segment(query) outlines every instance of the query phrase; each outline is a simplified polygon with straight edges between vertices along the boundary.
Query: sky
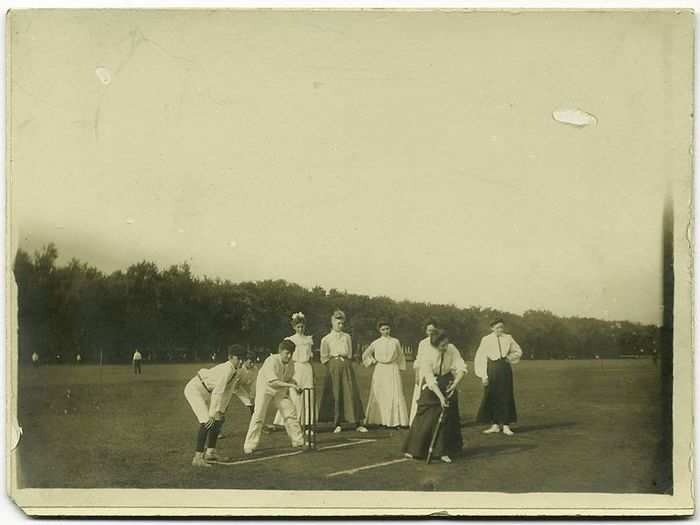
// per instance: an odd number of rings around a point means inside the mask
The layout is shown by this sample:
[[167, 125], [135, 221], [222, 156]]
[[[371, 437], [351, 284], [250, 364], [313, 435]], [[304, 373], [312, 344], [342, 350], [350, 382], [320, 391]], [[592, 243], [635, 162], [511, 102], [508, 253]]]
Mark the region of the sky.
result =
[[[145, 259], [163, 266], [188, 262], [196, 274], [239, 281], [282, 278], [299, 284], [395, 298], [496, 308], [516, 313], [543, 308], [560, 315], [658, 323], [661, 315], [661, 215], [676, 157], [690, 146], [682, 140], [690, 105], [690, 50], [683, 47], [688, 21], [670, 13], [553, 13], [299, 12], [201, 12], [13, 12], [10, 105], [13, 245], [32, 251], [54, 241], [64, 262], [74, 256], [109, 272]], [[556, 121], [551, 114], [558, 109], [578, 108], [595, 117], [595, 123], [580, 128]]]

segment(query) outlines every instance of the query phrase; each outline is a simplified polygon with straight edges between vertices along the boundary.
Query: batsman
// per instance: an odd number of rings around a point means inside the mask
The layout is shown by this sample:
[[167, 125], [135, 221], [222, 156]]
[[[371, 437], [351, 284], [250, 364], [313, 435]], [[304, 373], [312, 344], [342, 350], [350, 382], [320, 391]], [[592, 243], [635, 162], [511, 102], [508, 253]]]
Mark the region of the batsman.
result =
[[451, 464], [453, 456], [461, 452], [463, 444], [460, 425], [457, 388], [468, 369], [456, 347], [450, 343], [447, 333], [439, 328], [430, 337], [430, 345], [425, 348], [425, 354], [421, 356], [420, 369], [420, 396], [417, 403], [417, 411], [403, 448], [404, 456], [414, 459], [426, 459], [429, 463], [431, 456], [439, 457], [442, 462]]

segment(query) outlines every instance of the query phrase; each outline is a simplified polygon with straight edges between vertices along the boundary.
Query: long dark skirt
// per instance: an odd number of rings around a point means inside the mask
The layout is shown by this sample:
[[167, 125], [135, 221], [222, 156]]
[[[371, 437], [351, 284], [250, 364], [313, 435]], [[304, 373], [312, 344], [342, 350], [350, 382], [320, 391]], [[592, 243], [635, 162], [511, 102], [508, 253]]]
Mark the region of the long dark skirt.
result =
[[[403, 446], [402, 452], [411, 454], [415, 458], [421, 459], [426, 457], [442, 409], [438, 397], [430, 390], [426, 388], [421, 391], [417, 404], [417, 411]], [[457, 392], [450, 400], [449, 406], [445, 411], [433, 451], [433, 457], [439, 457], [445, 455], [454, 455], [462, 451], [463, 445], [460, 424]], [[453, 377], [449, 374], [438, 378], [438, 385], [444, 394], [448, 383]]]
[[517, 421], [517, 417], [513, 387], [513, 377], [511, 365], [505, 358], [497, 360], [488, 360], [487, 368], [488, 380], [488, 384], [484, 389], [484, 394], [480, 408], [477, 417], [477, 422], [503, 425], [513, 423]]
[[320, 404], [318, 422], [332, 422], [336, 427], [344, 422], [356, 424], [360, 424], [365, 416], [359, 390], [351, 361], [347, 359], [331, 359], [327, 365], [327, 372]]

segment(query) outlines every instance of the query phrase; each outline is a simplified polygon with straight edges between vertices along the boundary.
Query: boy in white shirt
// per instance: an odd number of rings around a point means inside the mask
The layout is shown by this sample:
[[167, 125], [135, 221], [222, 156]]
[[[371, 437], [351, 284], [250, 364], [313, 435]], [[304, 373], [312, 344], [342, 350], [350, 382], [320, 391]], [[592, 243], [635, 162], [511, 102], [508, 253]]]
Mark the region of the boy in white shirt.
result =
[[224, 415], [234, 391], [238, 391], [241, 378], [239, 371], [241, 360], [245, 353], [243, 347], [239, 345], [231, 345], [228, 350], [228, 360], [212, 368], [202, 369], [188, 383], [184, 391], [185, 396], [199, 422], [199, 426], [196, 442], [196, 449], [192, 464], [196, 467], [210, 467], [209, 461], [228, 461], [229, 459], [219, 455], [216, 450], [216, 444], [221, 427], [224, 421]]

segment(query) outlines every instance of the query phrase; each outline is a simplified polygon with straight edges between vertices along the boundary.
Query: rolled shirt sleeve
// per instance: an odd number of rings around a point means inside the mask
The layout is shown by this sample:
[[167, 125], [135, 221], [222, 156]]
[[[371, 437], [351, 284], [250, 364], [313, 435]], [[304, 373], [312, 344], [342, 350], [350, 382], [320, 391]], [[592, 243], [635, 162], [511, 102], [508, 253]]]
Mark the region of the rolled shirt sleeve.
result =
[[482, 338], [479, 348], [477, 350], [474, 361], [474, 371], [475, 375], [481, 379], [487, 379], [487, 352], [485, 344], [485, 338]]
[[510, 343], [508, 355], [508, 361], [512, 364], [518, 364], [523, 354], [523, 352], [521, 348], [514, 339], [510, 336]]
[[459, 373], [463, 373], [466, 374], [468, 370], [467, 366], [460, 353], [458, 349], [454, 345], [450, 344], [449, 348], [452, 354], [452, 361], [451, 365], [450, 370], [455, 376]]

